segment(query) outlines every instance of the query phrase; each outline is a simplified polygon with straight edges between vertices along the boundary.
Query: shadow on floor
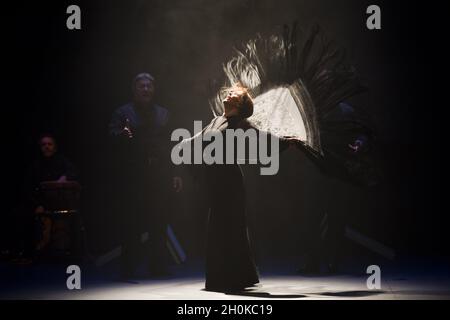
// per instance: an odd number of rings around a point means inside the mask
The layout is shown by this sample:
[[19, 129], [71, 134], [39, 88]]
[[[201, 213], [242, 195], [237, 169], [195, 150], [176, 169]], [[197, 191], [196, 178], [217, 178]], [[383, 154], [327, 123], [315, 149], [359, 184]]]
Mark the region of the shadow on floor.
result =
[[308, 297], [306, 295], [294, 294], [273, 294], [266, 292], [248, 292], [242, 291], [244, 292], [226, 293], [224, 294], [229, 295], [246, 296], [251, 297], [268, 298], [281, 299], [292, 299]]

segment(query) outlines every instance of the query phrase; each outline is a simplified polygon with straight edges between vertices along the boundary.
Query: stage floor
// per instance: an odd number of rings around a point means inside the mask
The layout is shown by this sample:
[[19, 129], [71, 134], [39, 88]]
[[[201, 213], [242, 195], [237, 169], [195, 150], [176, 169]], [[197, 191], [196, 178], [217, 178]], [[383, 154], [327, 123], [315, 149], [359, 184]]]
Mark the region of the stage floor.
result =
[[419, 267], [413, 270], [401, 268], [381, 275], [381, 290], [369, 290], [366, 285], [368, 275], [362, 273], [355, 274], [308, 276], [279, 274], [273, 272], [261, 275], [261, 285], [255, 289], [241, 294], [227, 294], [203, 291], [204, 281], [202, 273], [197, 270], [196, 274], [182, 273], [166, 279], [139, 279], [127, 282], [115, 281], [109, 276], [99, 275], [97, 270], [82, 270], [81, 290], [68, 290], [66, 286], [66, 270], [64, 265], [52, 266], [12, 266], [3, 263], [0, 267], [1, 275], [8, 285], [1, 287], [0, 298], [5, 299], [123, 299], [153, 300], [157, 299], [182, 300], [195, 300], [284, 299], [300, 300], [309, 299], [450, 299], [450, 276], [446, 265], [434, 270]]

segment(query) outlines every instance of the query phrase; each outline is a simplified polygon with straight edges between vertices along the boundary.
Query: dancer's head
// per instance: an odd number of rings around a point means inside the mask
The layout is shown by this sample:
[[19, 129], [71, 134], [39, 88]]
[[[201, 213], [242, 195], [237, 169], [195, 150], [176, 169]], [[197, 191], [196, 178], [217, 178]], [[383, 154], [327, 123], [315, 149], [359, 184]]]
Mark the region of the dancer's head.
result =
[[146, 73], [139, 73], [134, 79], [132, 85], [133, 95], [134, 101], [138, 106], [142, 106], [150, 104], [153, 100], [155, 89], [154, 82], [154, 78], [150, 74]]
[[253, 113], [253, 102], [249, 94], [247, 89], [239, 84], [237, 84], [232, 87], [225, 90], [227, 94], [223, 101], [225, 112], [225, 116], [238, 116], [244, 118], [250, 117]]

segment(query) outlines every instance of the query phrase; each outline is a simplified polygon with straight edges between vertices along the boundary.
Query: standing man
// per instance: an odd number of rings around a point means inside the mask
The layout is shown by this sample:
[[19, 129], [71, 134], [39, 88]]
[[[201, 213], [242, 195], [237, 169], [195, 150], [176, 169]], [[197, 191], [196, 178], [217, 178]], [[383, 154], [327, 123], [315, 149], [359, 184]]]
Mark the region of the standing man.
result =
[[177, 192], [181, 191], [183, 181], [178, 177], [171, 178], [170, 142], [169, 119], [169, 110], [154, 103], [155, 83], [154, 79], [149, 73], [140, 73], [132, 81], [133, 101], [117, 109], [113, 114], [109, 126], [109, 132], [115, 141], [116, 159], [118, 163], [118, 169], [116, 173], [121, 227], [122, 252], [121, 261], [121, 278], [127, 279], [133, 276], [144, 249], [142, 235], [148, 231], [149, 237], [147, 241], [150, 255], [150, 273], [154, 276], [160, 276], [167, 273], [167, 260], [165, 247], [167, 223], [169, 207], [169, 195], [172, 188]]
[[354, 204], [358, 202], [358, 193], [378, 185], [380, 176], [374, 153], [376, 136], [370, 117], [361, 108], [357, 108], [346, 102], [340, 102], [324, 119], [328, 128], [336, 128], [333, 131], [322, 135], [322, 144], [327, 146], [325, 156], [330, 164], [324, 178], [324, 188], [327, 198], [323, 207], [326, 214], [323, 221], [326, 227], [323, 233], [324, 248], [327, 270], [331, 273], [337, 273], [343, 257], [343, 249], [346, 226], [349, 222], [350, 212], [355, 210]]

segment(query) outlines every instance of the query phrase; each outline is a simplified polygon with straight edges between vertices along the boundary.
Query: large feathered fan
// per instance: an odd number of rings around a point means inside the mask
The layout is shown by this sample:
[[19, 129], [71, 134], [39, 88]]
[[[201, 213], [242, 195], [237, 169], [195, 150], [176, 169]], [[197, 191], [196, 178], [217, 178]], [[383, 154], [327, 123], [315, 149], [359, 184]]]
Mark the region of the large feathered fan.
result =
[[[254, 101], [254, 113], [248, 120], [258, 129], [268, 131], [277, 136], [290, 136], [300, 138], [316, 155], [325, 156], [329, 163], [343, 167], [354, 176], [364, 175], [365, 165], [361, 166], [361, 158], [352, 163], [347, 153], [342, 151], [342, 146], [348, 146], [349, 141], [332, 139], [349, 132], [361, 130], [371, 135], [371, 130], [361, 117], [355, 117], [359, 112], [352, 107], [346, 106], [354, 111], [350, 117], [345, 116], [345, 112], [338, 113], [343, 116], [336, 117], [336, 110], [341, 110], [345, 100], [365, 90], [358, 80], [354, 68], [346, 62], [344, 52], [325, 38], [320, 28], [316, 26], [307, 33], [297, 31], [296, 23], [290, 28], [286, 25], [281, 32], [265, 37], [260, 35], [244, 44], [241, 48], [236, 49], [234, 57], [224, 64], [224, 80], [221, 87], [213, 88], [215, 92], [210, 100], [210, 106], [215, 116], [223, 114], [223, 88], [239, 83], [247, 88]], [[354, 170], [355, 163], [359, 169]]]

